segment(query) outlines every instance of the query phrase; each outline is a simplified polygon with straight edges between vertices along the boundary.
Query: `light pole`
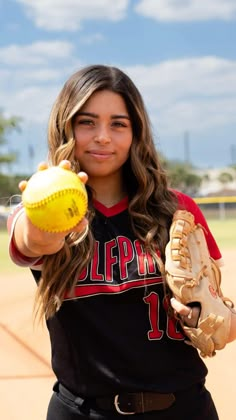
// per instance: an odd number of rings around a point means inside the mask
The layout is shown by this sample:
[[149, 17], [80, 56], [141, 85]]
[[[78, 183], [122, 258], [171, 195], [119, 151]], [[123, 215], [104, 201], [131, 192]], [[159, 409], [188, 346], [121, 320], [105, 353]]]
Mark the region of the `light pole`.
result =
[[186, 164], [190, 164], [190, 148], [189, 133], [190, 132], [186, 131], [184, 133], [184, 159]]

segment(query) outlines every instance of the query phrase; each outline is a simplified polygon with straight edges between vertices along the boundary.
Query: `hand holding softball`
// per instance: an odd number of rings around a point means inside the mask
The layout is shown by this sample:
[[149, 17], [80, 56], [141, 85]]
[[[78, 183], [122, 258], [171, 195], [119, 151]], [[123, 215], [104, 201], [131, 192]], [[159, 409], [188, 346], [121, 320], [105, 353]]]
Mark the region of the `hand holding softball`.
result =
[[23, 181], [18, 185], [22, 193], [22, 200], [26, 214], [34, 226], [46, 232], [55, 233], [72, 231], [83, 219], [87, 211], [88, 202], [86, 189], [84, 184], [87, 180], [87, 175], [82, 172], [78, 175], [71, 171], [69, 161], [62, 161], [59, 166], [48, 167], [45, 163], [39, 165], [38, 170], [28, 181]]

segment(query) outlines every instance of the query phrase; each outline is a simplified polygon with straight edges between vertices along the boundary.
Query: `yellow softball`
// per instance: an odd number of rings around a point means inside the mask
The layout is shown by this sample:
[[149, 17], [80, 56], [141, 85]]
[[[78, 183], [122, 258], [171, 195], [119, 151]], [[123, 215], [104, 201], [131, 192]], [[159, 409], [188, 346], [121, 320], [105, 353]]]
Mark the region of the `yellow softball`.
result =
[[22, 201], [27, 215], [33, 224], [42, 230], [49, 232], [63, 232], [71, 229], [79, 223], [85, 215], [87, 211], [88, 199], [86, 189], [83, 183], [76, 174], [69, 169], [66, 169], [59, 166], [54, 166], [47, 168], [42, 168], [32, 176], [25, 184], [22, 194]]

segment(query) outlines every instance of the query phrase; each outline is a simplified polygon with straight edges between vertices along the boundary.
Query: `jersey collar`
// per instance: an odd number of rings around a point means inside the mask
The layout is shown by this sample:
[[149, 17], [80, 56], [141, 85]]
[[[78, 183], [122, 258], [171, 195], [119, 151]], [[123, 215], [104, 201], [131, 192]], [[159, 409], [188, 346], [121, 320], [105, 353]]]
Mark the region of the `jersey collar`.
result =
[[95, 209], [96, 209], [105, 216], [107, 217], [111, 217], [116, 215], [120, 213], [128, 208], [128, 196], [125, 196], [120, 202], [109, 208], [104, 205], [98, 201], [97, 200], [93, 200], [93, 202]]

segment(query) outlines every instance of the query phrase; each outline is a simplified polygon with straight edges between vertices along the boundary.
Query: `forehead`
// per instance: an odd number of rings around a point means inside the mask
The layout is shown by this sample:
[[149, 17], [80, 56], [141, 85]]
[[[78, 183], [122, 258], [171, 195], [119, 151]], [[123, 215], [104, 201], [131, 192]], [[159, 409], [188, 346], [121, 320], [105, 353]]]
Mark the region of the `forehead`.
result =
[[107, 112], [114, 113], [114, 110], [117, 114], [118, 113], [122, 112], [128, 114], [128, 113], [125, 101], [121, 95], [112, 91], [108, 90], [100, 90], [102, 91], [97, 91], [92, 94], [81, 109], [81, 111], [91, 111], [91, 112], [96, 110], [96, 113], [102, 113], [106, 111], [107, 114]]

